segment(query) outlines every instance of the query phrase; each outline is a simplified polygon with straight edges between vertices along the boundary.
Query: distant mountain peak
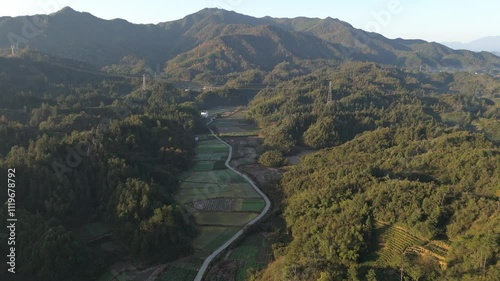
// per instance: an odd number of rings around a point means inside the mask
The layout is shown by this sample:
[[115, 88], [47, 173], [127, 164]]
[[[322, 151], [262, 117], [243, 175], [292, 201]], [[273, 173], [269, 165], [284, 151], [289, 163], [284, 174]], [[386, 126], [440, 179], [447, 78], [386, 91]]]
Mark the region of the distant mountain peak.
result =
[[214, 15], [216, 15], [237, 14], [236, 12], [223, 9], [219, 8], [205, 8], [194, 14]]
[[228, 10], [223, 9], [215, 7], [210, 7], [212, 8], [205, 8], [200, 11], [201, 12], [228, 12]]
[[62, 9], [55, 13], [53, 14], [72, 14], [79, 13], [79, 12], [75, 10], [68, 6], [67, 6], [63, 8]]
[[473, 51], [478, 52], [482, 51], [495, 52], [500, 52], [500, 36], [490, 36], [482, 38], [467, 43], [457, 42], [447, 42], [441, 43], [453, 49], [464, 49]]
[[71, 21], [75, 19], [80, 19], [84, 18], [90, 20], [102, 20], [87, 12], [83, 12], [77, 11], [72, 8], [68, 6], [67, 6], [54, 13], [50, 14], [50, 16], [60, 18], [62, 19]]
[[333, 18], [329, 16], [323, 20], [333, 22], [338, 22], [341, 20], [334, 18]]

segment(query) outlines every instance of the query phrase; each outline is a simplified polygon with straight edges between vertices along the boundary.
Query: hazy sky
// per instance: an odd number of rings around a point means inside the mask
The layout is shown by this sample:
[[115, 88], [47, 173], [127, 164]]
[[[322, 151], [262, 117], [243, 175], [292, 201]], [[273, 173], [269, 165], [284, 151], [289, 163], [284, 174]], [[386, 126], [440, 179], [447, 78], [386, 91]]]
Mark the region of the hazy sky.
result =
[[88, 12], [104, 19], [122, 18], [134, 23], [156, 23], [178, 19], [207, 7], [218, 7], [257, 17], [269, 16], [278, 17], [290, 17], [303, 16], [324, 18], [328, 16], [346, 21], [359, 28], [380, 33], [390, 38], [415, 38], [441, 42], [456, 41], [467, 42], [483, 37], [500, 35], [500, 0], [477, 0], [473, 1], [457, 0], [333, 0], [199, 0], [144, 0], [140, 1], [122, 0], [32, 0], [11, 1], [0, 0], [1, 5], [0, 16], [11, 16], [53, 13], [59, 10], [65, 6], [69, 6], [76, 10]]

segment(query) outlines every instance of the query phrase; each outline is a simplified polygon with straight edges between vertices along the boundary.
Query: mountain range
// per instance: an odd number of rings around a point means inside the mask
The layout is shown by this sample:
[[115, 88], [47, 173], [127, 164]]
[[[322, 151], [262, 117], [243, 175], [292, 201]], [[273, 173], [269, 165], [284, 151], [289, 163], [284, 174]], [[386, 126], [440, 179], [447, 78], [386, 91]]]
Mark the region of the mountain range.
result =
[[461, 49], [474, 51], [478, 52], [483, 51], [491, 52], [500, 55], [500, 36], [489, 36], [491, 37], [486, 37], [475, 40], [468, 43], [454, 42], [447, 42], [443, 44], [453, 49]]
[[500, 70], [500, 58], [488, 52], [477, 53], [465, 50], [455, 50], [437, 43], [431, 43], [421, 40], [389, 39], [379, 34], [363, 31], [337, 19], [300, 18], [257, 18], [215, 8], [205, 9], [179, 20], [155, 24], [133, 24], [122, 19], [104, 20], [87, 13], [76, 11], [68, 7], [49, 15], [15, 17], [0, 17], [0, 48], [9, 49], [12, 44], [39, 51], [43, 53], [88, 63], [111, 72], [139, 72], [149, 69], [165, 70], [170, 77], [183, 80], [209, 80], [213, 78], [250, 71], [271, 72], [286, 63], [316, 67], [349, 60], [366, 61], [412, 69], [441, 70]]

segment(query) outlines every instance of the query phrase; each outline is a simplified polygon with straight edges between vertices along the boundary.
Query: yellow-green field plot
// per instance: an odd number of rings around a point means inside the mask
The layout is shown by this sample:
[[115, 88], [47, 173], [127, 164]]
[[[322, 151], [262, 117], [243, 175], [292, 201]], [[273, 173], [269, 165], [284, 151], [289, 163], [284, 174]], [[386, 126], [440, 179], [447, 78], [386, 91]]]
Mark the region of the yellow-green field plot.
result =
[[256, 198], [248, 198], [246, 199], [238, 199], [236, 202], [234, 209], [239, 211], [254, 212], [260, 213], [264, 208], [265, 206], [265, 202], [263, 202], [263, 200]]

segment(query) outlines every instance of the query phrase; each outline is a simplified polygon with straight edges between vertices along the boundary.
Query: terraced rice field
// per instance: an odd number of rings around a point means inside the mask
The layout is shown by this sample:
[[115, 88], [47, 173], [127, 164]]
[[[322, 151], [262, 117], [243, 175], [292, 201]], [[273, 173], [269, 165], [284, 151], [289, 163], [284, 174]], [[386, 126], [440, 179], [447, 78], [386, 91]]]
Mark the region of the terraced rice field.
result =
[[375, 260], [381, 266], [389, 264], [399, 256], [407, 253], [430, 255], [442, 262], [447, 253], [446, 246], [441, 246], [445, 242], [435, 241], [425, 241], [405, 231], [401, 228], [394, 226], [385, 225], [380, 223], [376, 223], [376, 227], [375, 234], [378, 238], [379, 248], [368, 260]]

